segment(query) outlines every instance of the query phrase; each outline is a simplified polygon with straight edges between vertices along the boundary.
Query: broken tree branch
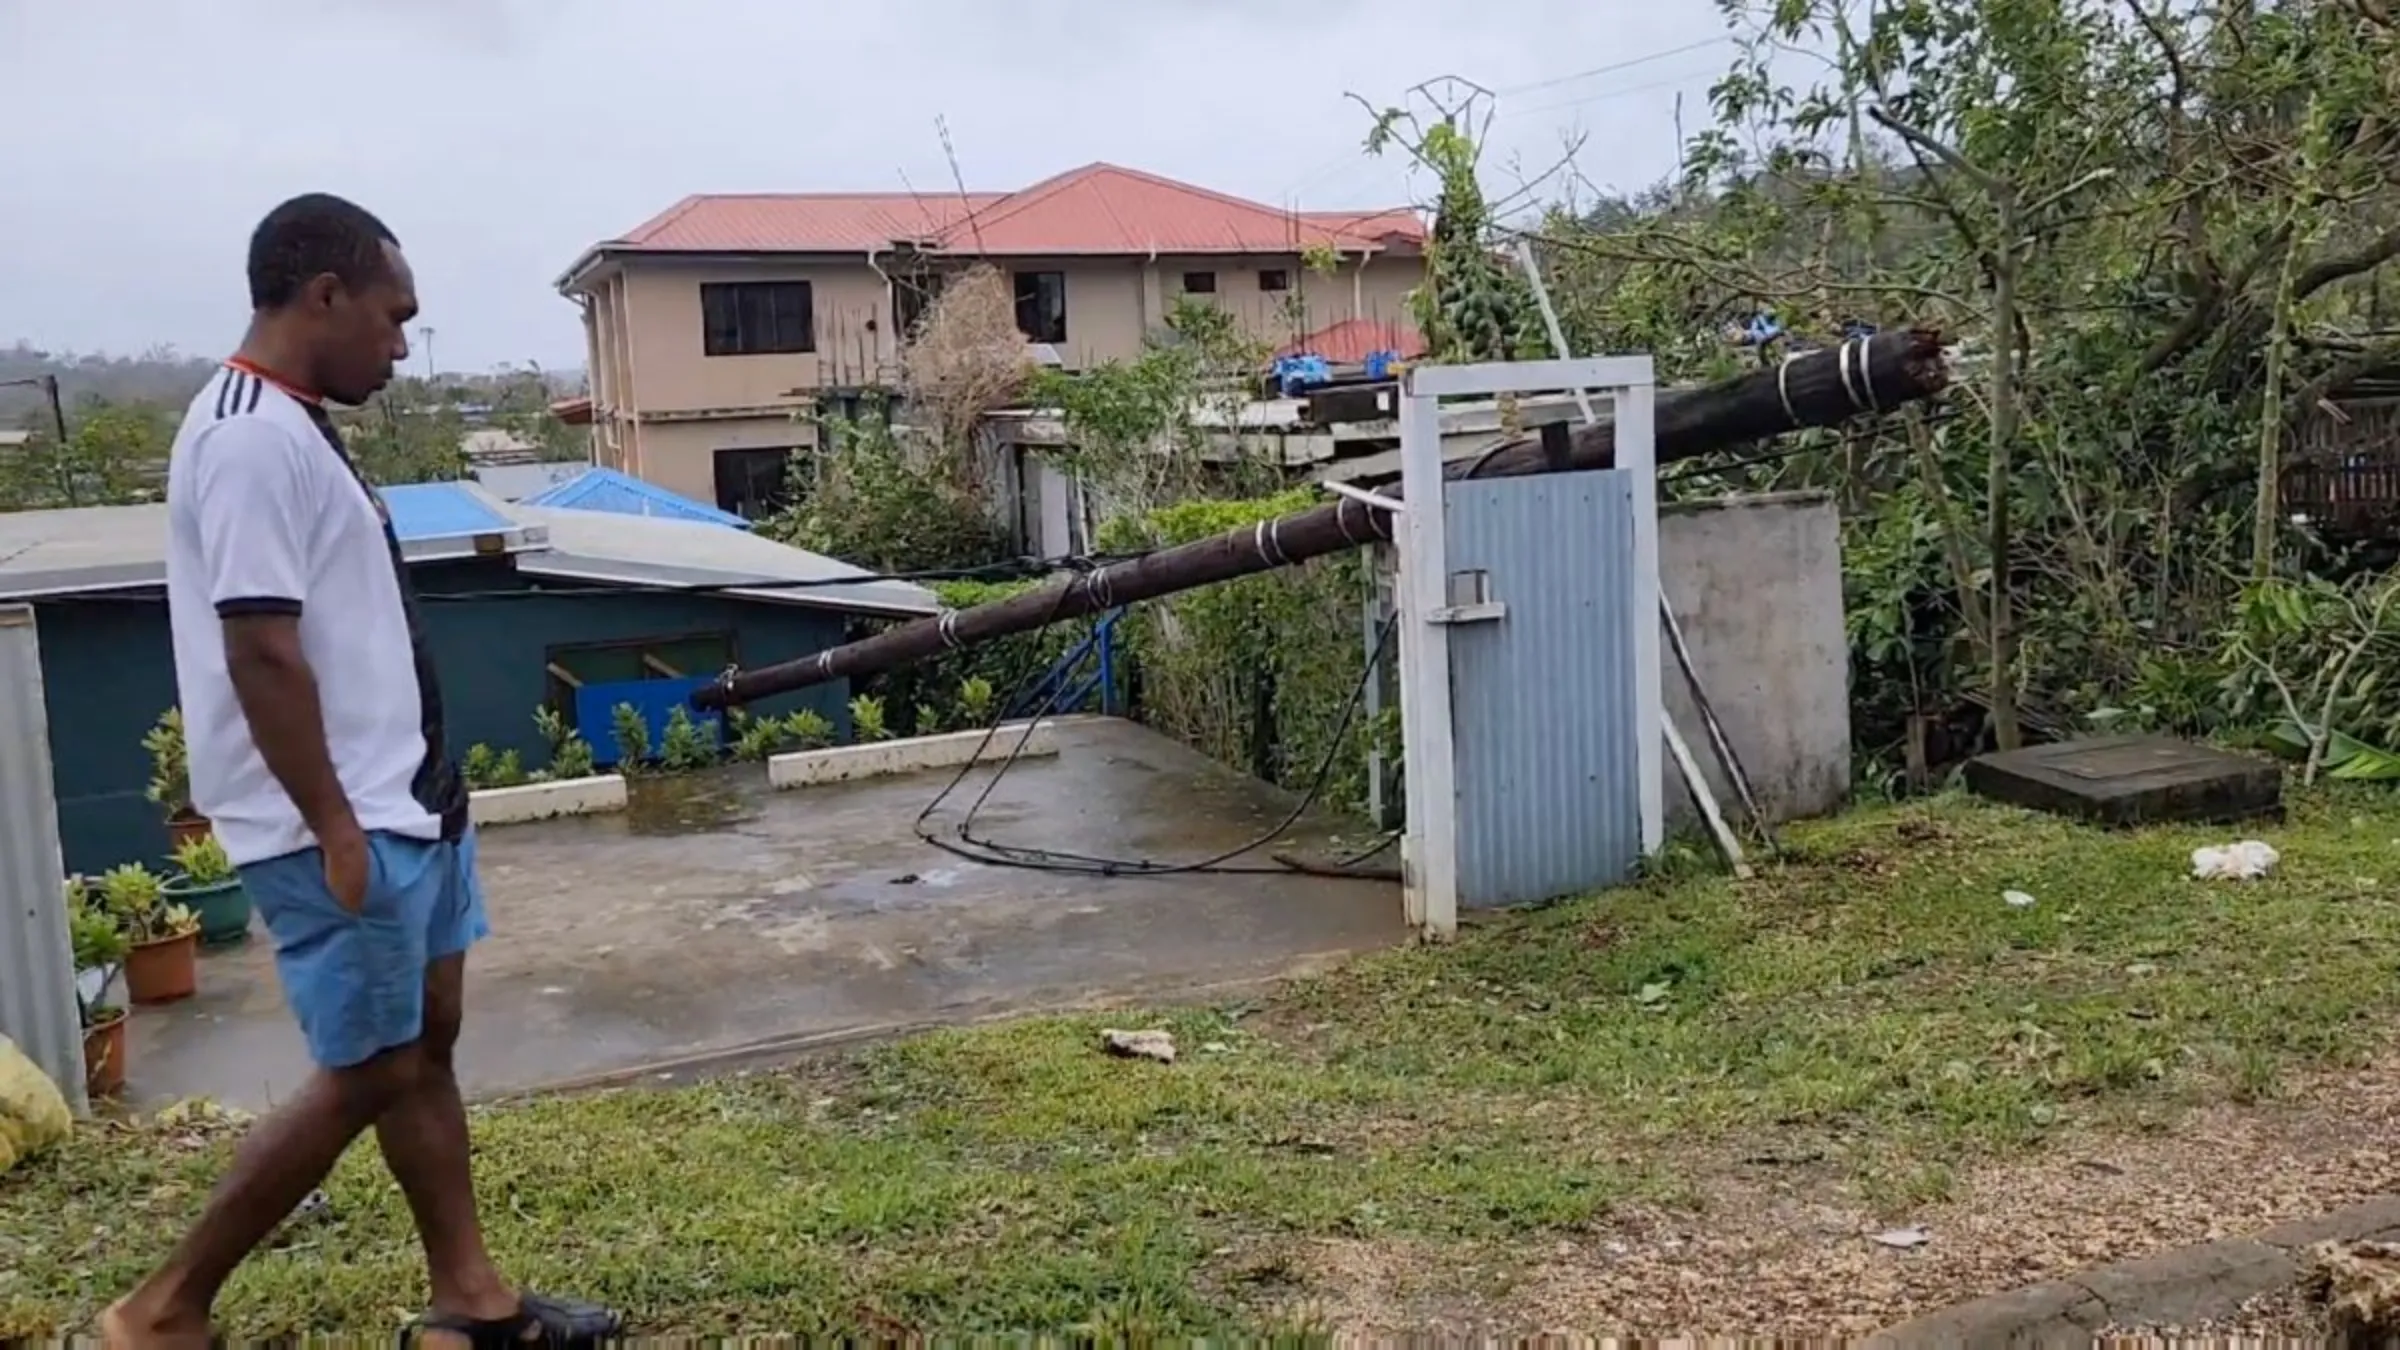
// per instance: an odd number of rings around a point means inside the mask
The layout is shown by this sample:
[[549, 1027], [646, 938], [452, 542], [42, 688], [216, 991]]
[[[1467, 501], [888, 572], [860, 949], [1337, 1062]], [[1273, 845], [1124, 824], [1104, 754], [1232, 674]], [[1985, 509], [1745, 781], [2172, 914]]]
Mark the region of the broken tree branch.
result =
[[2400, 256], [2400, 228], [2395, 228], [2353, 252], [2322, 259], [2307, 265], [2292, 282], [2292, 299], [2298, 301], [2335, 282], [2371, 271]]

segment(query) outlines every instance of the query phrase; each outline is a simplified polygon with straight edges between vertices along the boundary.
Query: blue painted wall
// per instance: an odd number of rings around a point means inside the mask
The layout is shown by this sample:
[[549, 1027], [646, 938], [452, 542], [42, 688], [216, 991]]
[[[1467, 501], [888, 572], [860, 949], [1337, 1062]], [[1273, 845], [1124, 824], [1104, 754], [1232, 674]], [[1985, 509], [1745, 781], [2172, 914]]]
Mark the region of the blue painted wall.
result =
[[[457, 756], [477, 742], [519, 751], [528, 767], [539, 767], [546, 752], [532, 720], [548, 689], [545, 664], [553, 646], [722, 631], [733, 634], [736, 659], [747, 668], [805, 656], [845, 641], [847, 621], [835, 613], [716, 596], [634, 592], [596, 594], [553, 583], [530, 587], [503, 560], [423, 564], [413, 570], [446, 702], [450, 749]], [[36, 604], [62, 841], [69, 870], [91, 872], [131, 860], [156, 861], [168, 848], [162, 819], [144, 794], [150, 767], [140, 739], [162, 710], [176, 702], [171, 647], [162, 598], [46, 600]], [[847, 682], [834, 682], [758, 704], [760, 712], [779, 714], [810, 706], [847, 735]], [[586, 738], [603, 742], [608, 729], [586, 727]]]

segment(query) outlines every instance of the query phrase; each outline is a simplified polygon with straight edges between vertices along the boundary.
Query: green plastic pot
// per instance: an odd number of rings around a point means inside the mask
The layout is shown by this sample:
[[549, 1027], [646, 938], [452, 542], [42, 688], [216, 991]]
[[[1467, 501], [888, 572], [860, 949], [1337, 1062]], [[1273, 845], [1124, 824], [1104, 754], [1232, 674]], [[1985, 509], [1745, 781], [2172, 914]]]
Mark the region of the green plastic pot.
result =
[[236, 876], [205, 886], [196, 885], [187, 879], [171, 880], [163, 889], [170, 901], [191, 908], [200, 925], [200, 941], [203, 946], [216, 947], [240, 943], [248, 937], [253, 905], [240, 877]]

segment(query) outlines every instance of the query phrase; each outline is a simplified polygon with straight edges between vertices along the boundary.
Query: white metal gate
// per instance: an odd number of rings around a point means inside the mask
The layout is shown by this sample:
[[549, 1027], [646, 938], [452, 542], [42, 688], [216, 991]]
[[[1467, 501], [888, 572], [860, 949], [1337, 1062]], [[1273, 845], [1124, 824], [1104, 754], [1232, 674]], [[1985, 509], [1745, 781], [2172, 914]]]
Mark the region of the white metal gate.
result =
[[[1404, 375], [1400, 431], [1404, 502], [1398, 529], [1401, 693], [1406, 813], [1402, 868], [1408, 920], [1436, 938], [1454, 932], [1458, 909], [1539, 899], [1621, 882], [1635, 862], [1663, 842], [1664, 822], [1652, 363], [1646, 356], [1416, 368]], [[1439, 398], [1590, 390], [1613, 402], [1614, 468], [1493, 480], [1447, 479], [1441, 448]]]

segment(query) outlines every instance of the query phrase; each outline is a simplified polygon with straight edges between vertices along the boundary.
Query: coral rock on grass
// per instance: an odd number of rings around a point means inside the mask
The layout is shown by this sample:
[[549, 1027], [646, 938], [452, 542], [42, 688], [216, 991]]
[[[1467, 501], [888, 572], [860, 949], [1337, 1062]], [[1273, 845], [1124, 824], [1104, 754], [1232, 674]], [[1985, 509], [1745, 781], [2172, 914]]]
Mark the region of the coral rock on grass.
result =
[[19, 1162], [66, 1139], [72, 1127], [72, 1115], [59, 1089], [9, 1038], [0, 1035], [0, 1175], [9, 1172]]
[[2400, 1242], [2357, 1241], [2320, 1243], [2310, 1249], [2306, 1288], [2326, 1305], [2332, 1344], [2353, 1348], [2400, 1346]]
[[1163, 1063], [1174, 1063], [1177, 1049], [1170, 1033], [1163, 1030], [1146, 1030], [1134, 1031], [1107, 1029], [1102, 1032], [1102, 1046], [1108, 1053], [1122, 1057], [1151, 1059]]

